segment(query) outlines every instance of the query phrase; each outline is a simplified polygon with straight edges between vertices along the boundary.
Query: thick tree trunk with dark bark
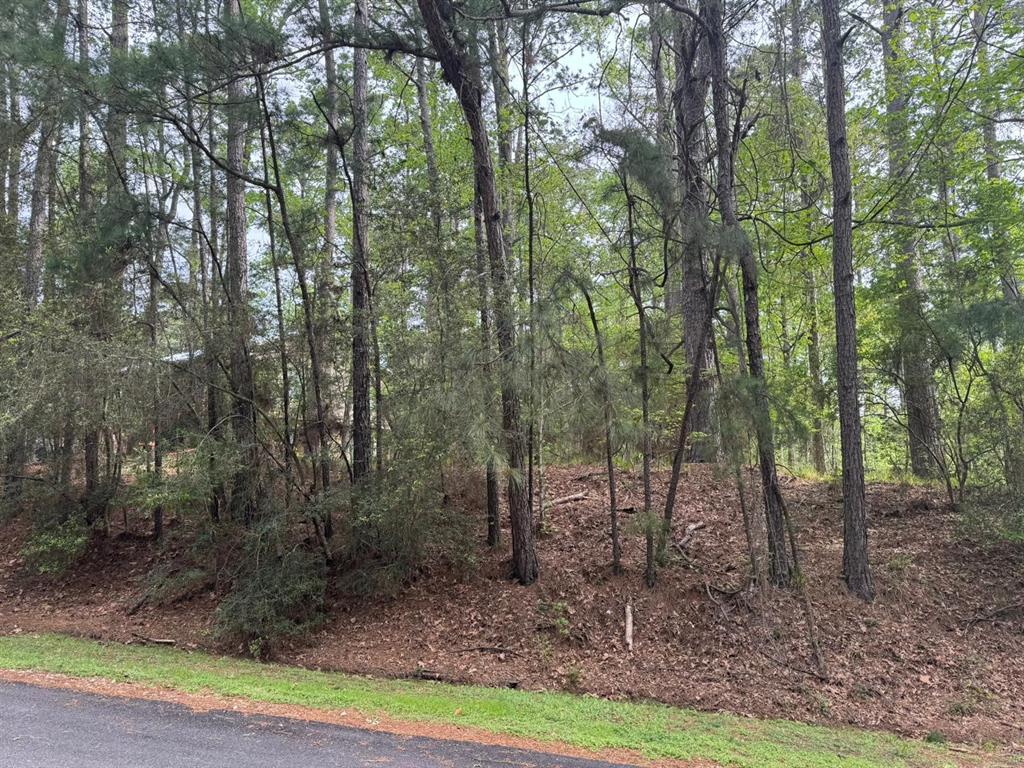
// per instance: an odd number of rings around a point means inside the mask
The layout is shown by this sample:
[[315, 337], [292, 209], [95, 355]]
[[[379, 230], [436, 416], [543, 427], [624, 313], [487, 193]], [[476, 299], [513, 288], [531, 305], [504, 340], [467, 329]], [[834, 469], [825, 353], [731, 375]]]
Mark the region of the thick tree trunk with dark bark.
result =
[[[690, 440], [686, 459], [691, 462], [714, 461], [718, 454], [713, 415], [714, 383], [710, 375], [713, 364], [712, 345], [700, 341], [710, 300], [705, 280], [707, 273], [704, 262], [707, 250], [706, 238], [709, 214], [705, 141], [706, 99], [709, 81], [707, 40], [704, 27], [693, 19], [680, 14], [675, 36], [675, 122], [678, 169], [682, 199], [677, 228], [681, 241], [681, 257], [680, 298], [687, 371], [699, 370], [691, 417]], [[674, 271], [670, 270], [668, 278], [675, 282]]]
[[868, 557], [867, 507], [865, 498], [860, 409], [858, 394], [857, 347], [852, 232], [852, 186], [846, 129], [845, 86], [839, 0], [821, 0], [827, 125], [833, 196], [833, 268], [837, 350], [837, 377], [842, 463], [844, 510], [844, 577], [848, 590], [868, 602], [873, 599], [873, 587]]
[[[241, 175], [245, 173], [245, 104], [247, 96], [242, 79], [235, 78], [230, 81], [227, 90], [227, 138], [226, 255], [225, 276], [230, 334], [229, 364], [232, 396], [232, 428], [242, 456], [241, 465], [233, 478], [230, 501], [231, 514], [235, 519], [248, 524], [255, 519], [258, 509], [259, 464], [254, 403], [255, 389], [249, 349], [252, 331], [248, 287], [247, 218], [245, 202], [245, 182]], [[240, 18], [239, 0], [227, 0], [226, 13], [229, 20]]]
[[[353, 451], [352, 470], [353, 482], [357, 484], [369, 474], [372, 460], [370, 346], [370, 302], [368, 209], [369, 199], [369, 147], [367, 101], [368, 77], [367, 50], [357, 48], [353, 53], [352, 108], [353, 112], [352, 183], [351, 194], [353, 225], [353, 250], [351, 276], [352, 308], [351, 313], [352, 335], [352, 433]], [[367, 0], [356, 0], [354, 29], [358, 32], [365, 32], [368, 22]]]
[[515, 375], [518, 362], [512, 294], [507, 272], [503, 227], [482, 100], [482, 88], [480, 72], [455, 24], [455, 11], [448, 0], [417, 0], [431, 42], [440, 59], [445, 75], [459, 99], [472, 141], [477, 192], [480, 196], [485, 227], [494, 301], [494, 320], [500, 358], [503, 423], [509, 471], [508, 494], [512, 533], [514, 575], [523, 584], [531, 584], [538, 577], [538, 564], [534, 547], [532, 519], [524, 485], [526, 443], [520, 410], [520, 398]]

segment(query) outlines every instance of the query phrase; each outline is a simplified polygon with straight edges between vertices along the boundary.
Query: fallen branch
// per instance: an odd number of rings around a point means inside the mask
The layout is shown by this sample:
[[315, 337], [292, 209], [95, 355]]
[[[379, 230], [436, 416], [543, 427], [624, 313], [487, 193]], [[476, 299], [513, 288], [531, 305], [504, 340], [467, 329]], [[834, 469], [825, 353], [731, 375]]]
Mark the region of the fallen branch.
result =
[[515, 650], [502, 647], [492, 646], [477, 646], [460, 649], [453, 652], [459, 654], [477, 652], [486, 652], [498, 654], [507, 654], [521, 657], [523, 654]]
[[547, 506], [552, 507], [559, 506], [559, 505], [576, 501], [588, 500], [590, 497], [585, 493], [580, 492], [552, 500]]
[[760, 649], [756, 649], [759, 654], [770, 661], [783, 667], [802, 674], [815, 678], [824, 682], [829, 682], [829, 677], [826, 675], [814, 670], [795, 665], [782, 659], [778, 659]]
[[988, 621], [993, 621], [1001, 616], [1014, 611], [1020, 610], [1024, 610], [1024, 602], [1010, 604], [992, 609], [986, 612], [976, 614], [972, 617], [966, 619], [962, 619], [961, 623], [967, 624], [966, 629], [970, 629], [977, 624]]
[[160, 638], [153, 638], [145, 636], [136, 632], [132, 632], [132, 637], [148, 644], [170, 646], [175, 646], [178, 642], [174, 639]]
[[633, 647], [633, 616], [631, 600], [627, 600], [625, 607], [625, 642], [628, 650], [632, 653]]
[[706, 523], [702, 521], [690, 524], [686, 528], [684, 535], [677, 543], [676, 547], [684, 551], [695, 537], [696, 532], [706, 527]]

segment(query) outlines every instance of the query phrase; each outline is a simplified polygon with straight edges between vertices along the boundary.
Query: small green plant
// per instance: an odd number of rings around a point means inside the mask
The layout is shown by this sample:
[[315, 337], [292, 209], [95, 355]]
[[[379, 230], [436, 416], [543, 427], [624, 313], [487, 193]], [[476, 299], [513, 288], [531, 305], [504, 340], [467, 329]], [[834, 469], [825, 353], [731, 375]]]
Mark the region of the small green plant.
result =
[[977, 706], [975, 702], [964, 699], [958, 699], [950, 704], [948, 708], [949, 714], [955, 717], [967, 717], [977, 713]]
[[572, 666], [567, 669], [565, 675], [566, 683], [569, 689], [574, 690], [580, 688], [584, 678], [583, 672], [579, 667]]
[[941, 745], [945, 745], [948, 741], [947, 737], [942, 733], [938, 731], [930, 731], [925, 737], [924, 741], [930, 744]]
[[548, 602], [543, 602], [538, 603], [537, 609], [540, 614], [547, 619], [547, 624], [541, 625], [544, 628], [553, 630], [557, 636], [563, 640], [570, 640], [572, 633], [572, 629], [569, 616], [571, 612], [569, 606], [562, 601]]
[[83, 521], [75, 516], [62, 522], [48, 524], [35, 531], [22, 549], [21, 554], [28, 569], [36, 574], [50, 576], [57, 576], [67, 571], [86, 552], [90, 539], [90, 531]]
[[897, 554], [888, 561], [887, 568], [893, 575], [903, 575], [910, 569], [913, 564], [913, 556], [904, 552], [903, 554]]

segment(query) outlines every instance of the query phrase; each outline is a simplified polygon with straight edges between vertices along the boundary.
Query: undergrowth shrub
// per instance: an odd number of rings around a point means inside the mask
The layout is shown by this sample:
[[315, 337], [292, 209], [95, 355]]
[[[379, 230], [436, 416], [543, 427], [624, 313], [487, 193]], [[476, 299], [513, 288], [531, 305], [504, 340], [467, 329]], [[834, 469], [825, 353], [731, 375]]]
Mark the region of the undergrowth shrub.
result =
[[440, 470], [423, 472], [421, 466], [398, 464], [367, 481], [349, 501], [349, 509], [341, 515], [343, 550], [339, 587], [345, 592], [360, 596], [393, 595], [425, 569], [442, 564], [462, 574], [475, 564], [474, 530], [480, 523], [480, 513], [466, 508], [463, 493], [449, 494]]
[[966, 496], [960, 507], [959, 525], [962, 535], [973, 540], [989, 543], [1001, 543], [1024, 544], [1024, 492], [1003, 486], [1001, 487], [973, 491]]
[[221, 641], [238, 646], [256, 658], [265, 658], [273, 655], [283, 641], [309, 631], [322, 621], [326, 583], [326, 570], [322, 553], [309, 550], [290, 541], [287, 536], [288, 521], [282, 513], [267, 521], [245, 532], [241, 556], [235, 568], [231, 589], [217, 608], [215, 620], [215, 636]]
[[64, 573], [82, 557], [87, 549], [91, 538], [89, 528], [81, 517], [76, 515], [63, 520], [54, 520], [46, 522], [36, 528], [20, 552], [27, 568], [38, 575], [58, 576]]
[[188, 599], [209, 588], [213, 580], [209, 572], [206, 568], [189, 565], [180, 566], [158, 565], [147, 578], [140, 602], [155, 606], [168, 606]]

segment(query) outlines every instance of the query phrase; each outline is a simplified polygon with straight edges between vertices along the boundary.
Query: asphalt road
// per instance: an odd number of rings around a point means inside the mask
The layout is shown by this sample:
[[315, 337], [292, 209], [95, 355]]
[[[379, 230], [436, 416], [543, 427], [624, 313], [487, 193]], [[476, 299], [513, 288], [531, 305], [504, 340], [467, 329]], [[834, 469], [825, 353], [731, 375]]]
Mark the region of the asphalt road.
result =
[[100, 696], [0, 682], [0, 768], [357, 768], [365, 766], [397, 768], [484, 768], [517, 766], [543, 768], [623, 768], [606, 762], [575, 759], [492, 746], [401, 736], [330, 725], [220, 711], [197, 713], [176, 704]]

